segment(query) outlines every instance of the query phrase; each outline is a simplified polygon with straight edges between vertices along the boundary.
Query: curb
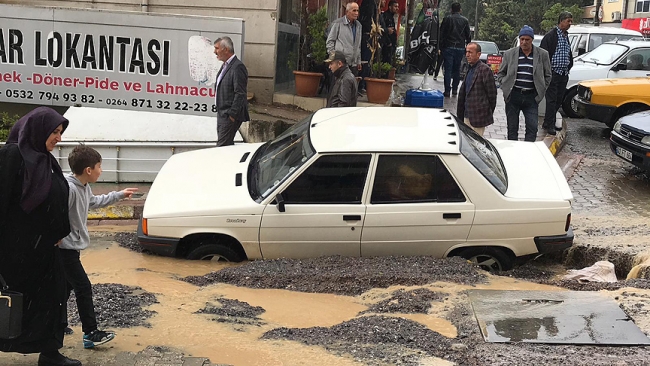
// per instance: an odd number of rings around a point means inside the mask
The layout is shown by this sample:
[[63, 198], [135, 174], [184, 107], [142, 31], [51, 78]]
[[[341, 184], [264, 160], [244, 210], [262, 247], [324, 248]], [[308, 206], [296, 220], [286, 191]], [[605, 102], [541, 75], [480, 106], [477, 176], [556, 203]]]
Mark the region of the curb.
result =
[[556, 136], [547, 136], [544, 141], [554, 157], [559, 153], [566, 143], [567, 131], [567, 124], [566, 119], [558, 113], [556, 115], [556, 119], [562, 119], [562, 130], [557, 132]]

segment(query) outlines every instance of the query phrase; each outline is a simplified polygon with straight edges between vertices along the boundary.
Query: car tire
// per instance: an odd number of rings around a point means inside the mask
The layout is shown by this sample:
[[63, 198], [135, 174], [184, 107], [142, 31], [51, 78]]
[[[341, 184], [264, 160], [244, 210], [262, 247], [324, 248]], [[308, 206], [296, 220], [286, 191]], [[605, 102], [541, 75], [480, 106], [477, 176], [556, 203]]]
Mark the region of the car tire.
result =
[[192, 260], [207, 260], [227, 262], [239, 262], [243, 260], [235, 251], [228, 247], [224, 245], [220, 244], [203, 244], [192, 250], [187, 254], [186, 258]]
[[579, 118], [583, 117], [574, 109], [575, 105], [573, 100], [577, 93], [577, 88], [570, 88], [566, 93], [562, 104], [562, 108], [566, 116], [570, 118]]
[[514, 260], [513, 256], [512, 256], [502, 249], [494, 247], [472, 247], [466, 249], [459, 253], [460, 256], [477, 265], [489, 272], [506, 271], [512, 269]]

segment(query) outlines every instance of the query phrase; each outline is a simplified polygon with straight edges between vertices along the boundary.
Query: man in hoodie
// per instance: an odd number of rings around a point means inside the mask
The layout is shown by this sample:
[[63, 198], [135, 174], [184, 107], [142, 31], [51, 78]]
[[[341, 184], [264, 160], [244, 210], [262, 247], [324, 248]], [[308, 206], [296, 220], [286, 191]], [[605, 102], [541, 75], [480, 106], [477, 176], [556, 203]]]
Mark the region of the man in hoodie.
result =
[[66, 176], [69, 187], [69, 193], [68, 204], [69, 208], [70, 234], [63, 239], [59, 245], [64, 266], [65, 276], [68, 283], [68, 291], [74, 290], [83, 332], [83, 348], [91, 348], [109, 342], [115, 337], [116, 333], [98, 330], [92, 295], [92, 286], [80, 261], [80, 251], [88, 247], [90, 241], [87, 225], [88, 209], [93, 208], [99, 208], [107, 206], [124, 198], [130, 197], [138, 188], [127, 188], [121, 191], [114, 191], [104, 195], [94, 195], [88, 183], [95, 183], [98, 179], [102, 172], [101, 164], [102, 160], [101, 155], [95, 150], [84, 145], [77, 145], [69, 155], [68, 160], [72, 173]]

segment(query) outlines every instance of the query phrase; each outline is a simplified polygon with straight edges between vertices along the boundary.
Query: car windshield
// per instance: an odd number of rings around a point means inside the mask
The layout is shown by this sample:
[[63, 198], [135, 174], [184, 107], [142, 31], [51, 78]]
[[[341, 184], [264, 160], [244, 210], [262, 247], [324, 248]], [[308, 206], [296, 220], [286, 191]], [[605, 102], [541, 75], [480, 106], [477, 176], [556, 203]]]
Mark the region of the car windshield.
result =
[[478, 41], [480, 42], [475, 42], [480, 45], [482, 54], [498, 54], [499, 52], [498, 48], [495, 43], [489, 42], [482, 42]]
[[259, 202], [265, 198], [281, 183], [308, 160], [313, 156], [315, 152], [309, 140], [308, 132], [312, 116], [310, 116], [297, 123], [274, 139], [261, 146], [252, 158], [249, 166], [248, 183], [249, 190], [253, 199]]
[[587, 62], [593, 62], [602, 65], [610, 65], [620, 58], [628, 49], [628, 47], [620, 44], [610, 43], [606, 43], [599, 46], [589, 53], [582, 56], [581, 59]]
[[480, 136], [461, 122], [458, 124], [460, 132], [460, 152], [497, 190], [503, 194], [507, 191], [507, 175], [500, 157], [496, 149], [491, 143]]

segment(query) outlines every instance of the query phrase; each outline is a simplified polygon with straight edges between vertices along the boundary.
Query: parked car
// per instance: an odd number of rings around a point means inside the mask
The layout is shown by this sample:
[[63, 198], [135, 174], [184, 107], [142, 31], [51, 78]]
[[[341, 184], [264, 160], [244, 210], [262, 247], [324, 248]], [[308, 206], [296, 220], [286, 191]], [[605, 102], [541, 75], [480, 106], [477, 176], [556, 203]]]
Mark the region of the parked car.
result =
[[632, 30], [623, 28], [605, 27], [589, 25], [574, 25], [568, 29], [569, 36], [569, 40], [574, 57], [584, 54], [593, 50], [605, 42], [622, 41], [637, 37], [643, 37], [642, 33]]
[[604, 43], [592, 51], [574, 60], [574, 65], [569, 74], [569, 80], [567, 84], [567, 89], [562, 107], [566, 115], [572, 118], [577, 118], [581, 116], [578, 112], [574, 98], [577, 93], [578, 83], [586, 80], [616, 78], [626, 78], [643, 76], [647, 76], [650, 71], [650, 43], [643, 41], [621, 41]]
[[[544, 36], [542, 35], [534, 35], [533, 41], [533, 45], [539, 47]], [[519, 47], [520, 43], [519, 37], [516, 37], [513, 43], [513, 47]]]
[[[650, 110], [650, 77], [639, 77], [635, 78], [624, 78], [593, 80], [581, 82], [578, 84], [576, 97], [574, 98], [579, 114], [587, 118], [605, 123], [609, 128], [613, 128], [616, 122], [621, 118], [627, 115], [646, 110]], [[624, 63], [614, 67], [625, 67], [628, 65]]]
[[444, 110], [423, 108], [370, 108], [329, 108], [320, 110], [267, 143], [245, 144], [201, 150], [174, 155], [164, 165], [148, 193], [138, 231], [140, 246], [159, 254], [185, 258], [235, 261], [286, 257], [301, 258], [337, 255], [346, 256], [463, 256], [488, 269], [510, 269], [516, 257], [565, 249], [573, 244], [573, 233], [570, 226], [572, 193], [560, 168], [545, 144], [502, 140], [485, 140]]
[[472, 40], [472, 42], [479, 44], [481, 48], [481, 52], [480, 59], [482, 62], [487, 63], [487, 59], [488, 55], [499, 55], [500, 51], [496, 43], [488, 41]]
[[615, 124], [610, 139], [610, 145], [612, 152], [621, 158], [643, 169], [650, 171], [650, 111], [645, 111], [621, 117]]

